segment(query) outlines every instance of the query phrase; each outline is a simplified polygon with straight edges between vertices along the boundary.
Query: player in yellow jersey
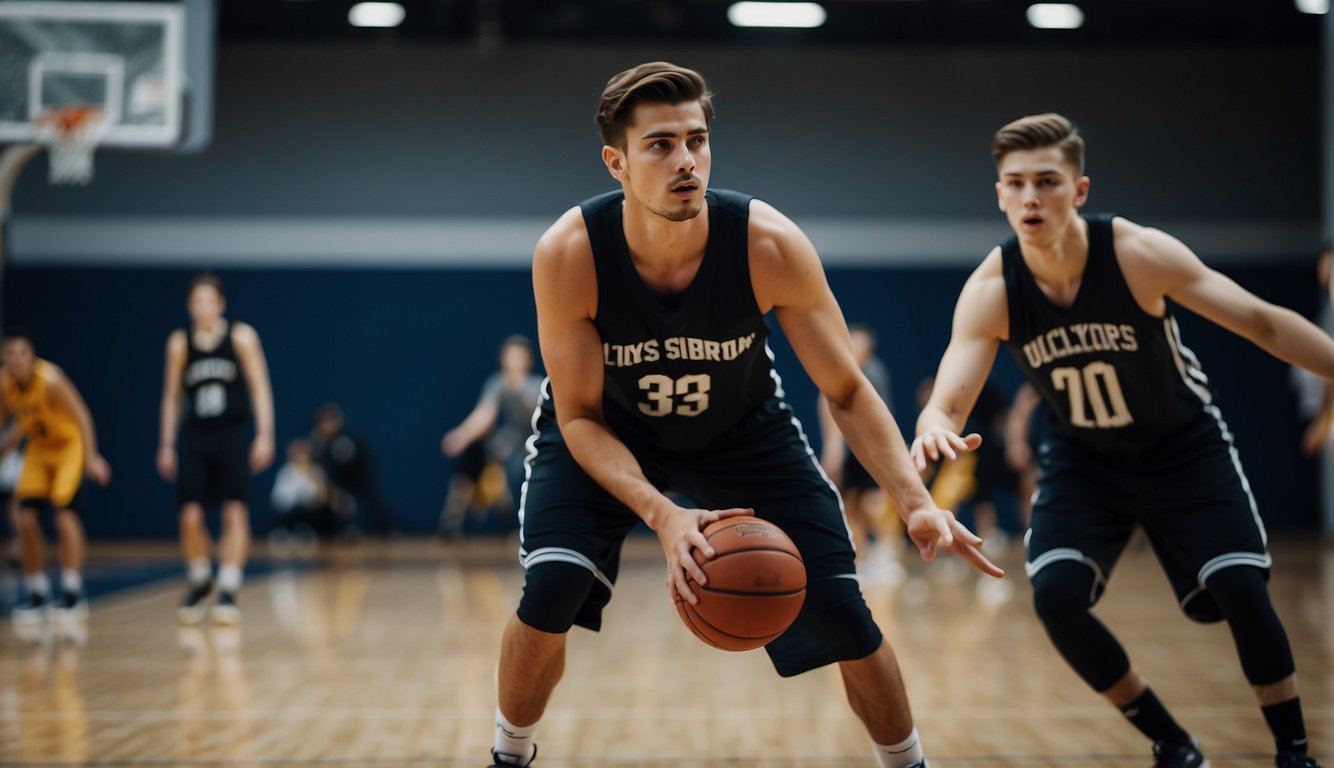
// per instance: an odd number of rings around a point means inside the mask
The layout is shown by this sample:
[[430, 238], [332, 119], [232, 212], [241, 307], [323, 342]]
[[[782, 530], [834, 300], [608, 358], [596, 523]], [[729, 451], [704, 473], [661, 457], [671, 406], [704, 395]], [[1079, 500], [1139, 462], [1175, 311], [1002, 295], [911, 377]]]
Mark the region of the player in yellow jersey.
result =
[[85, 533], [77, 511], [85, 475], [104, 487], [110, 480], [112, 470], [98, 451], [93, 419], [77, 389], [58, 367], [36, 356], [32, 340], [23, 333], [9, 332], [0, 344], [0, 423], [14, 417], [18, 425], [0, 453], [12, 451], [23, 438], [27, 440], [26, 456], [16, 491], [21, 506], [19, 531], [27, 597], [12, 615], [16, 623], [32, 623], [44, 619], [52, 602], [51, 584], [44, 571], [44, 543], [37, 513], [48, 505], [54, 510], [61, 570], [61, 594], [55, 605], [59, 618], [79, 619], [87, 616], [81, 573], [85, 552]]

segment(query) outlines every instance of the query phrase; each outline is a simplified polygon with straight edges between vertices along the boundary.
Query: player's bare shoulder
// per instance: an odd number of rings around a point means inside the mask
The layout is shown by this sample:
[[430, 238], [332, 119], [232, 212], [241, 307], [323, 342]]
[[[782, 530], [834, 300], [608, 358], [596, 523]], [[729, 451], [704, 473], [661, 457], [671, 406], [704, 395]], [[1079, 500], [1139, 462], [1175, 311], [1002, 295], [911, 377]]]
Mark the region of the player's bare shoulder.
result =
[[[771, 204], [758, 199], [750, 200], [748, 227], [748, 243], [752, 264], [758, 260], [780, 262], [794, 256], [793, 244], [803, 244], [809, 246], [809, 241], [795, 223]], [[767, 264], [764, 266], [776, 266], [776, 264]]]
[[597, 283], [591, 242], [580, 206], [575, 206], [564, 213], [543, 233], [535, 247], [532, 266], [534, 285], [540, 306], [554, 302], [556, 306], [583, 307], [580, 311], [591, 317], [596, 305]]
[[1004, 340], [1009, 336], [1009, 314], [1007, 290], [1005, 283], [1002, 249], [996, 245], [966, 280], [956, 304], [955, 314], [956, 332], [962, 328], [969, 334]]
[[1112, 220], [1114, 249], [1123, 267], [1132, 270], [1156, 267], [1168, 267], [1182, 258], [1193, 258], [1193, 254], [1182, 242], [1165, 231], [1133, 222], [1123, 217], [1117, 217]]
[[180, 354], [185, 352], [188, 346], [187, 331], [181, 328], [178, 328], [169, 333], [166, 342], [166, 347], [168, 354]]
[[591, 243], [580, 206], [575, 206], [564, 213], [540, 236], [534, 251], [534, 269], [566, 269], [574, 266], [581, 261], [591, 261], [592, 255]]
[[233, 321], [231, 329], [231, 335], [234, 343], [249, 348], [257, 347], [259, 343], [259, 335], [255, 328], [247, 323], [240, 321]]

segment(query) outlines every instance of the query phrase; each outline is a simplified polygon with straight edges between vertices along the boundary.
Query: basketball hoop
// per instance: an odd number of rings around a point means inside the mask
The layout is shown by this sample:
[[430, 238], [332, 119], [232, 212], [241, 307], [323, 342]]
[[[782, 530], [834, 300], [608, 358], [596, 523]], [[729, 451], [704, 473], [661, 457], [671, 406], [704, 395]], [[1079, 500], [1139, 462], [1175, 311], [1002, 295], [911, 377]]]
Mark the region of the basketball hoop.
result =
[[49, 163], [49, 180], [50, 184], [73, 185], [86, 185], [93, 179], [93, 158], [94, 150], [109, 127], [102, 108], [86, 106], [62, 106], [45, 109], [33, 121], [34, 131], [39, 142], [47, 146]]

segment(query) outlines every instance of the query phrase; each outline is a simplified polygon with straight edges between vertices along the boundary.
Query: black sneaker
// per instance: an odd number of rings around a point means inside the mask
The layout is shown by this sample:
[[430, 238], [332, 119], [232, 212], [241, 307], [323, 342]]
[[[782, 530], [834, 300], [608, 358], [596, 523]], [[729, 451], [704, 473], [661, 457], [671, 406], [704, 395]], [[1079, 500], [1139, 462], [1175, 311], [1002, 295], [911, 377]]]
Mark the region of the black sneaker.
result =
[[32, 592], [29, 592], [25, 600], [14, 607], [11, 617], [15, 625], [31, 625], [39, 623], [47, 618], [49, 611], [49, 601], [46, 596]]
[[78, 593], [64, 592], [56, 603], [55, 608], [56, 618], [65, 621], [79, 621], [87, 619], [89, 611], [87, 599], [80, 590]]
[[1209, 764], [1199, 747], [1197, 742], [1177, 743], [1160, 741], [1154, 744], [1153, 750], [1155, 758], [1154, 768], [1208, 768]]
[[1302, 753], [1287, 752], [1277, 754], [1275, 762], [1276, 768], [1320, 768], [1319, 764], [1310, 756]]
[[209, 597], [213, 588], [213, 583], [211, 579], [189, 589], [183, 598], [178, 608], [178, 619], [183, 624], [191, 625], [198, 624], [203, 618], [207, 610]]
[[241, 612], [235, 601], [235, 596], [232, 592], [220, 592], [212, 608], [212, 619], [215, 624], [233, 626], [240, 624], [241, 618]]
[[537, 755], [536, 744], [532, 753], [527, 762], [521, 764], [500, 759], [502, 754], [507, 758], [517, 757], [506, 753], [498, 753], [495, 749], [491, 750], [493, 764], [489, 768], [522, 768], [527, 768], [533, 765]]

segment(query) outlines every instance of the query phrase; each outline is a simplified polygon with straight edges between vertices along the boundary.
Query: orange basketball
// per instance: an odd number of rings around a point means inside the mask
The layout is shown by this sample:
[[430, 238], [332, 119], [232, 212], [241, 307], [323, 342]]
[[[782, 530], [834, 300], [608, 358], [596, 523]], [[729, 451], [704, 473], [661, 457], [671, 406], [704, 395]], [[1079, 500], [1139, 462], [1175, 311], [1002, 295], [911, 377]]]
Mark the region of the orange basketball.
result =
[[693, 554], [708, 578], [708, 585], [689, 584], [700, 601], [694, 606], [677, 597], [676, 607], [683, 622], [701, 640], [722, 650], [743, 651], [763, 646], [783, 633], [797, 617], [805, 598], [806, 576], [803, 561], [794, 543], [777, 525], [758, 518], [746, 516], [723, 519], [707, 526], [702, 532], [717, 554], [708, 561], [696, 550]]

